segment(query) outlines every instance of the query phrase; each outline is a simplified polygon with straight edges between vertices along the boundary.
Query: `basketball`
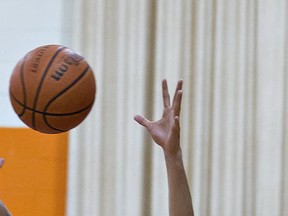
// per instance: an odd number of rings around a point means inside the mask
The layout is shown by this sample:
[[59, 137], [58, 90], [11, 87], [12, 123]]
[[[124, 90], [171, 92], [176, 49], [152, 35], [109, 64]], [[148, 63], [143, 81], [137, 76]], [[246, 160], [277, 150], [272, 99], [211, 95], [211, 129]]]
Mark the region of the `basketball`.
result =
[[59, 45], [45, 45], [37, 48], [27, 53], [16, 65], [11, 76], [9, 90], [11, 103], [14, 110], [20, 119], [29, 127], [40, 132], [50, 134], [55, 134], [68, 131], [81, 123], [88, 115], [94, 103], [96, 92], [96, 81], [93, 72], [91, 68], [83, 56], [76, 52], [66, 47]]

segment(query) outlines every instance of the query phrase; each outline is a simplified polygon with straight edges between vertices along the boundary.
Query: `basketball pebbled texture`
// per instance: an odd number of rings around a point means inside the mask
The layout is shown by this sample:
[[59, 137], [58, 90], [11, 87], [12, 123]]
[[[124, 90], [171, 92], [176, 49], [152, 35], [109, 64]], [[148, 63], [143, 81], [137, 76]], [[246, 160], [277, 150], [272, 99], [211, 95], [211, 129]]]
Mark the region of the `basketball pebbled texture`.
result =
[[11, 77], [9, 90], [11, 103], [16, 113], [23, 122], [28, 126], [33, 129], [43, 133], [53, 134], [67, 131], [79, 125], [86, 117], [89, 113], [94, 103], [96, 91], [96, 82], [91, 68], [83, 56], [68, 48], [58, 45], [45, 45], [37, 48], [27, 53], [25, 57], [19, 61], [15, 67]]

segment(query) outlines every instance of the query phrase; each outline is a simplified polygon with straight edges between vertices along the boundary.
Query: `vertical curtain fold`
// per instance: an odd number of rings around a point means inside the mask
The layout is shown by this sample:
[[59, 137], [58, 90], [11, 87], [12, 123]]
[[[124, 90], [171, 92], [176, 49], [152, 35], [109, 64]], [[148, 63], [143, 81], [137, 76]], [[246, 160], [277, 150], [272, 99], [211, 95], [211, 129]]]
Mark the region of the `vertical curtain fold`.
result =
[[282, 0], [272, 1], [230, 1], [226, 0], [210, 1], [186, 0], [182, 1], [164, 0], [155, 1], [111, 0], [73, 0], [74, 10], [72, 47], [78, 50], [86, 56], [94, 70], [97, 81], [97, 97], [93, 110], [83, 124], [71, 132], [70, 142], [67, 205], [67, 215], [99, 215], [103, 216], [122, 215], [168, 215], [168, 192], [166, 170], [161, 150], [133, 120], [134, 114], [144, 114], [148, 119], [156, 120], [162, 116], [161, 79], [167, 78], [171, 93], [174, 94], [174, 86], [179, 78], [184, 78], [184, 90], [181, 119], [181, 141], [185, 166], [189, 181], [196, 215], [236, 216], [249, 215], [286, 215], [288, 198], [287, 128], [287, 76], [287, 1]]

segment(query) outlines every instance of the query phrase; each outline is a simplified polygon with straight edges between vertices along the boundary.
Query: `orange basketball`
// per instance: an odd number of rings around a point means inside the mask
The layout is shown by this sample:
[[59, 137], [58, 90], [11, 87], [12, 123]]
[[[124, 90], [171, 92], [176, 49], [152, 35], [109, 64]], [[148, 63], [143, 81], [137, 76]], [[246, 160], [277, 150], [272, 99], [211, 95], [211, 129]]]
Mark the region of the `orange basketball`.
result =
[[86, 60], [78, 53], [68, 48], [58, 45], [45, 45], [37, 48], [31, 51], [17, 63], [10, 80], [10, 100], [15, 111], [21, 120], [28, 126], [33, 129], [43, 133], [54, 134], [67, 131], [77, 126], [86, 118], [92, 107], [95, 99], [96, 89], [96, 84], [93, 72]]

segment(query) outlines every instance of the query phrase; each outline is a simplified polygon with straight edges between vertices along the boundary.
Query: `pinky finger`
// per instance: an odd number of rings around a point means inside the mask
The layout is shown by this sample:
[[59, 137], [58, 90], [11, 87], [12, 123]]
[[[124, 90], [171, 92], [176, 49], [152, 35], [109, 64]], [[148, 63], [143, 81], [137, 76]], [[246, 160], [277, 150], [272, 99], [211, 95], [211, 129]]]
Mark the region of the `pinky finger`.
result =
[[179, 116], [175, 116], [174, 119], [174, 123], [172, 129], [172, 138], [171, 136], [173, 143], [178, 143], [180, 138], [180, 127]]
[[181, 130], [180, 129], [180, 123], [179, 116], [175, 116], [174, 119], [174, 124], [173, 129], [177, 131]]

